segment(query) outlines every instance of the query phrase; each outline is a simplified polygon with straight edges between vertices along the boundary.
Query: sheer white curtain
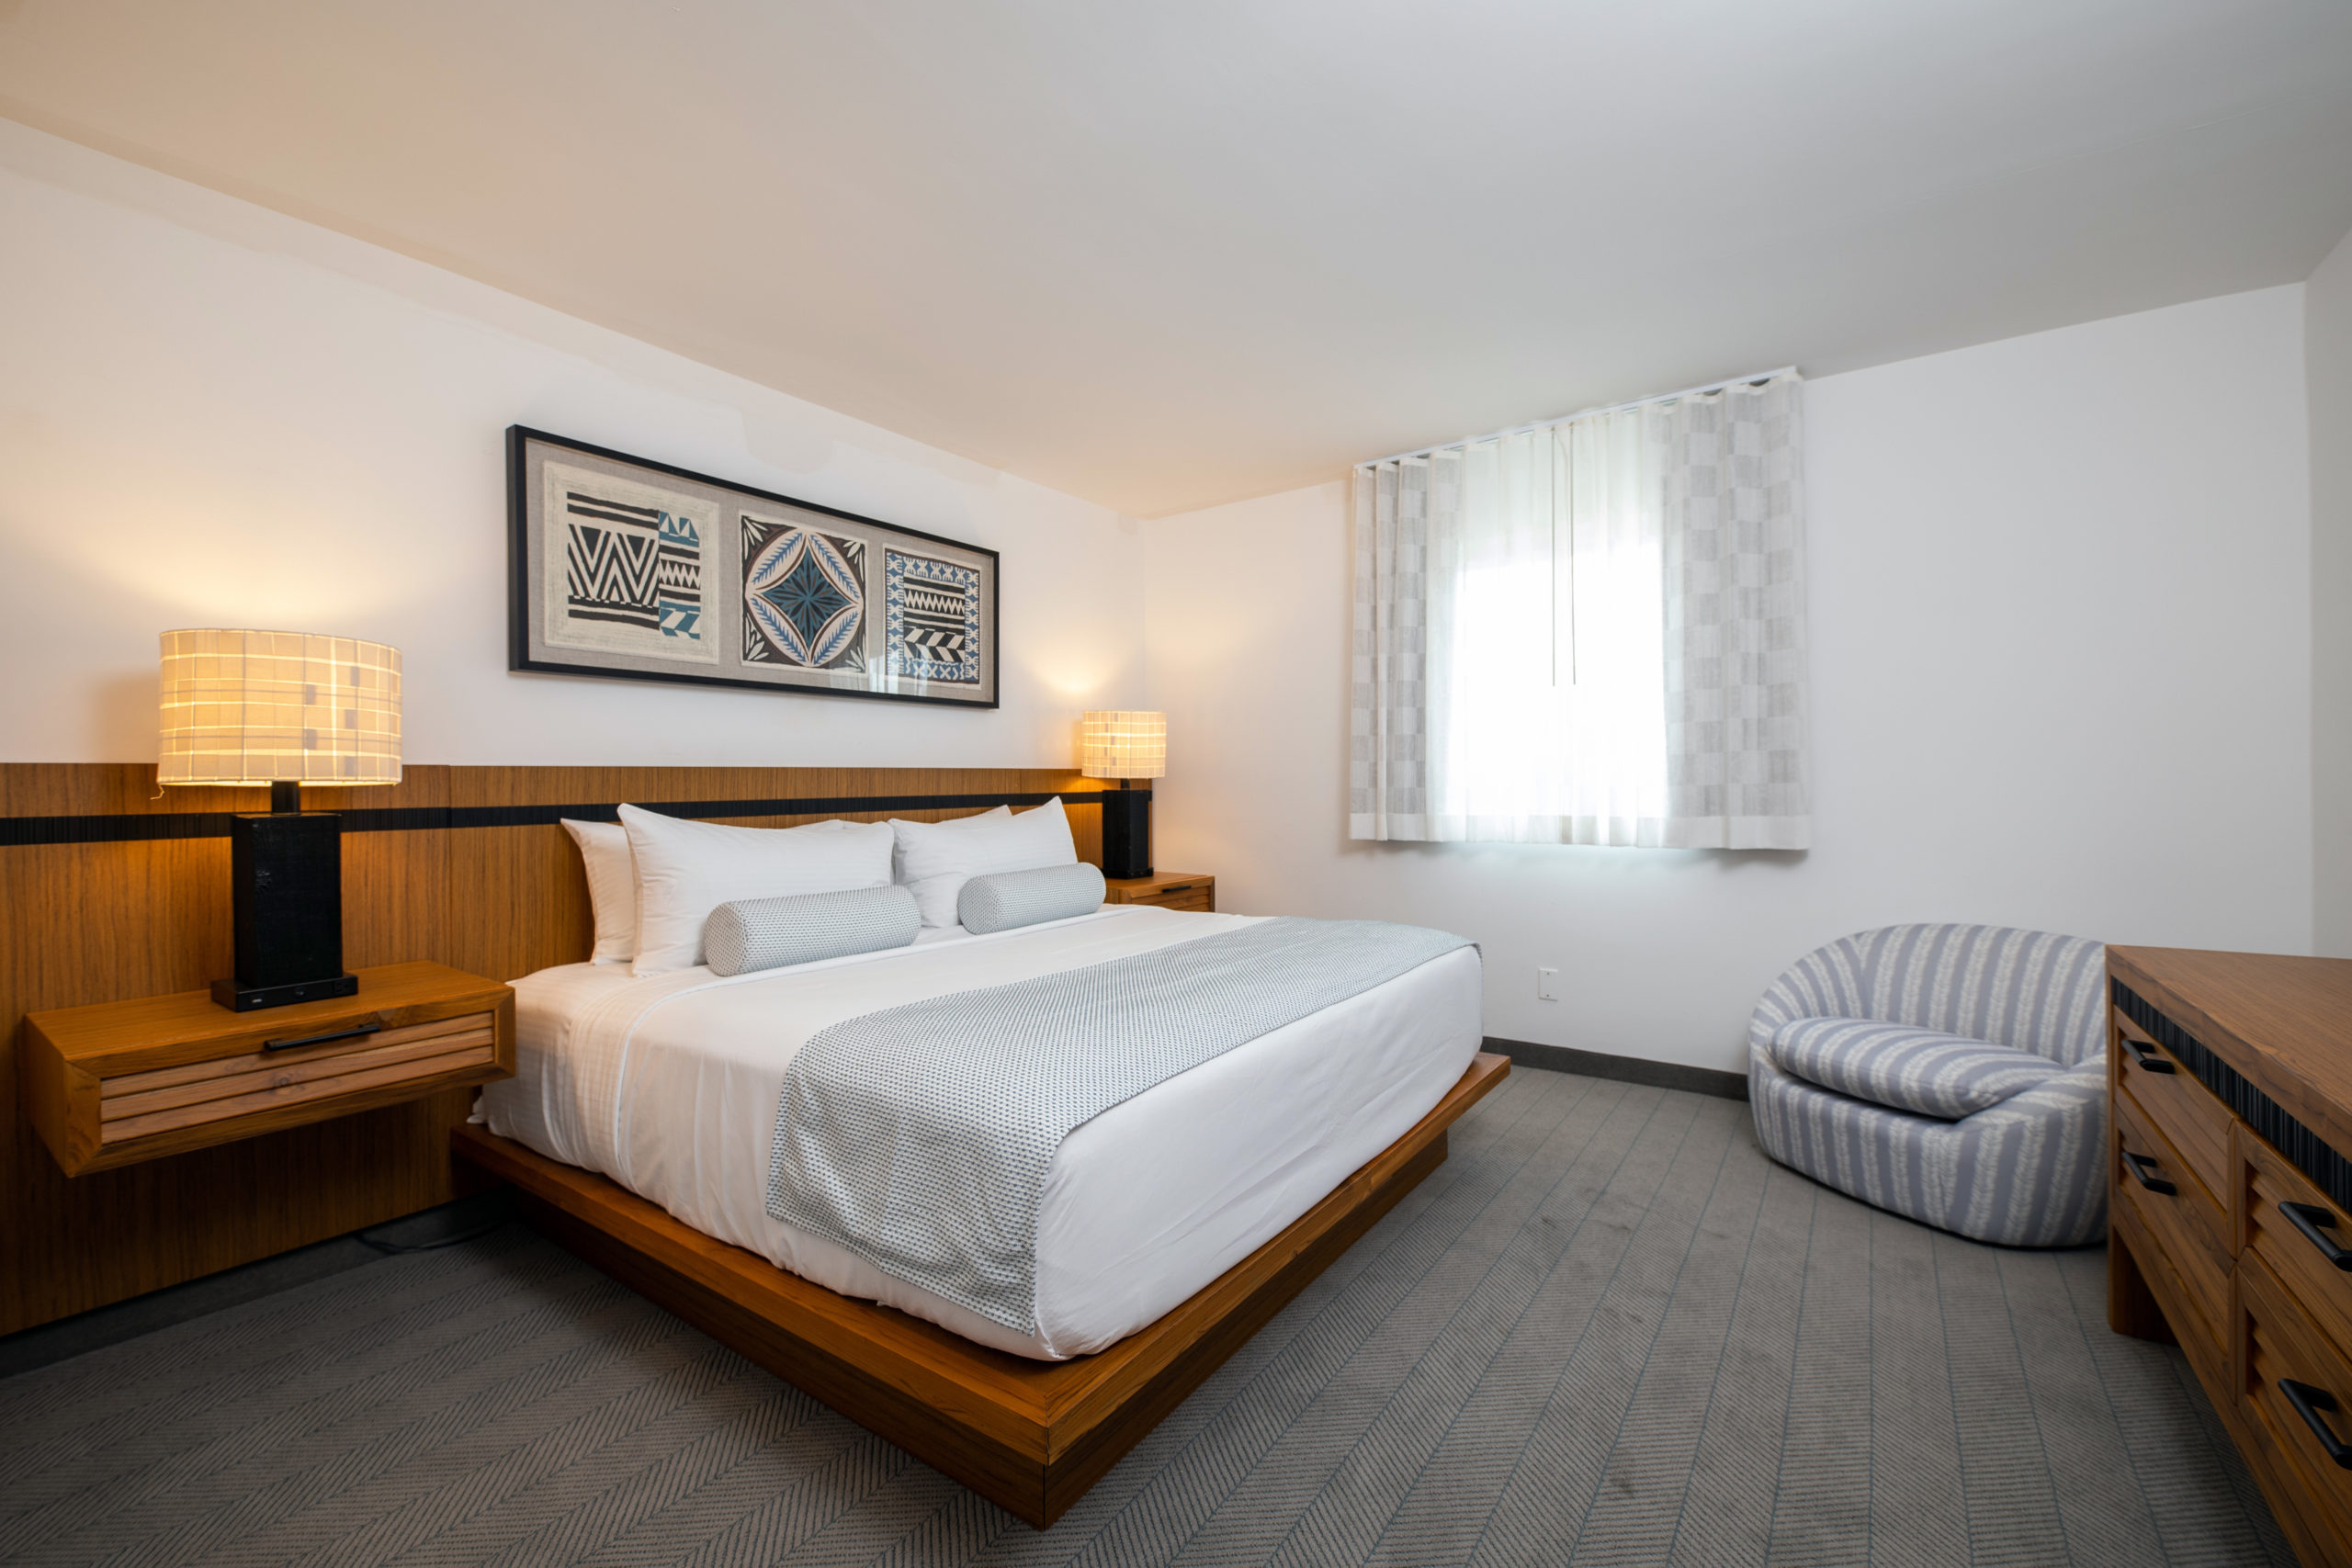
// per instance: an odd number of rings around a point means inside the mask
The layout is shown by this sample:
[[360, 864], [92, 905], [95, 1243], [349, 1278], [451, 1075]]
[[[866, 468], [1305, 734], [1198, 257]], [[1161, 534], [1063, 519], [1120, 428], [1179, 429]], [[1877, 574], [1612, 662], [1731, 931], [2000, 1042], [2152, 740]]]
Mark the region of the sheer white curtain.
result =
[[1662, 843], [1667, 786], [1660, 604], [1662, 474], [1654, 456], [1645, 463], [1642, 410], [1472, 444], [1430, 457], [1427, 839], [1636, 845]]
[[1356, 470], [1356, 605], [1351, 831], [1355, 838], [1571, 843], [1653, 847], [1803, 847], [1806, 843], [1799, 440], [1793, 375], [1754, 387], [1608, 412]]

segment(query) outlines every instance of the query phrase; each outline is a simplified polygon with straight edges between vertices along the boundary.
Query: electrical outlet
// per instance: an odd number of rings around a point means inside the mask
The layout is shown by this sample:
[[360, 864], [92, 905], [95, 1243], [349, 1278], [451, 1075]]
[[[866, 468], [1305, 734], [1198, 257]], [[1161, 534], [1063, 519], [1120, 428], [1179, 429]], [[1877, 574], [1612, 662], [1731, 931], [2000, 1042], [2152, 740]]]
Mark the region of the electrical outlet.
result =
[[1557, 1000], [1557, 983], [1559, 969], [1555, 966], [1539, 966], [1537, 972], [1536, 992], [1538, 999], [1550, 1001]]

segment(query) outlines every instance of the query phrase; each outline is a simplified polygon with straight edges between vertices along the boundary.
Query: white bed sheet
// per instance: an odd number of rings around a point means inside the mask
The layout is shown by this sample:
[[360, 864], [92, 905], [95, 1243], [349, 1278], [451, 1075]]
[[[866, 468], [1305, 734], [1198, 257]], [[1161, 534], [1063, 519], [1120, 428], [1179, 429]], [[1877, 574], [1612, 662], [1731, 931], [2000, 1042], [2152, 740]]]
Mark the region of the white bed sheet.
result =
[[1119, 906], [1075, 919], [977, 937], [955, 928], [929, 932], [914, 947], [719, 980], [704, 968], [638, 979], [623, 966], [579, 963], [517, 980], [518, 1073], [483, 1089], [476, 1119], [547, 1156], [606, 1175], [687, 1224], [842, 1294], [882, 1302], [1012, 1354], [1054, 1359], [1100, 1349], [1156, 1320], [1279, 1232], [1423, 1116], [1464, 1072], [1481, 1040], [1481, 971], [1476, 948], [1461, 949], [1193, 1068], [1096, 1117], [1066, 1138], [1047, 1173], [1037, 1233], [1036, 1333], [1025, 1336], [884, 1273], [864, 1259], [765, 1213], [770, 1153], [785, 1067], [809, 1037], [831, 1023], [904, 1002], [1099, 963], [1247, 924], [1252, 918]]

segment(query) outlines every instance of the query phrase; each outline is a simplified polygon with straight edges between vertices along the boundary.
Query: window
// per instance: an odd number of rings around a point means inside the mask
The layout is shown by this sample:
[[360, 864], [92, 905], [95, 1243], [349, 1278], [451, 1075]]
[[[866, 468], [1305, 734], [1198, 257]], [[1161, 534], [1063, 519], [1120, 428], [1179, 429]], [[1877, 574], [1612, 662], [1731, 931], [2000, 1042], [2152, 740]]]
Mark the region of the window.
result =
[[1789, 371], [1751, 384], [1634, 405], [1361, 467], [1356, 473], [1356, 655], [1351, 832], [1357, 837], [1689, 847], [1803, 848], [1809, 840], [1804, 765], [1799, 378]]

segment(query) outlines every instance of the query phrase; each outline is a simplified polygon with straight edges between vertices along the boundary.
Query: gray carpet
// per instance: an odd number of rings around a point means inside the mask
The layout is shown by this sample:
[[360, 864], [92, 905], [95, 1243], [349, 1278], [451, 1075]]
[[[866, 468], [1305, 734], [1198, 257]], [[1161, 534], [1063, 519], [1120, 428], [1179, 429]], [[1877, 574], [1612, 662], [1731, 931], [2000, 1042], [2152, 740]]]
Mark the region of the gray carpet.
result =
[[0, 1382], [0, 1559], [23, 1563], [1393, 1564], [2290, 1564], [2292, 1558], [2177, 1351], [2112, 1336], [2103, 1327], [2103, 1255], [1997, 1252], [1872, 1212], [1772, 1166], [1757, 1152], [1742, 1103], [1522, 1068], [1455, 1130], [1453, 1157], [1170, 1419], [1048, 1535], [1037, 1534], [519, 1228], [448, 1250], [393, 1258]]

